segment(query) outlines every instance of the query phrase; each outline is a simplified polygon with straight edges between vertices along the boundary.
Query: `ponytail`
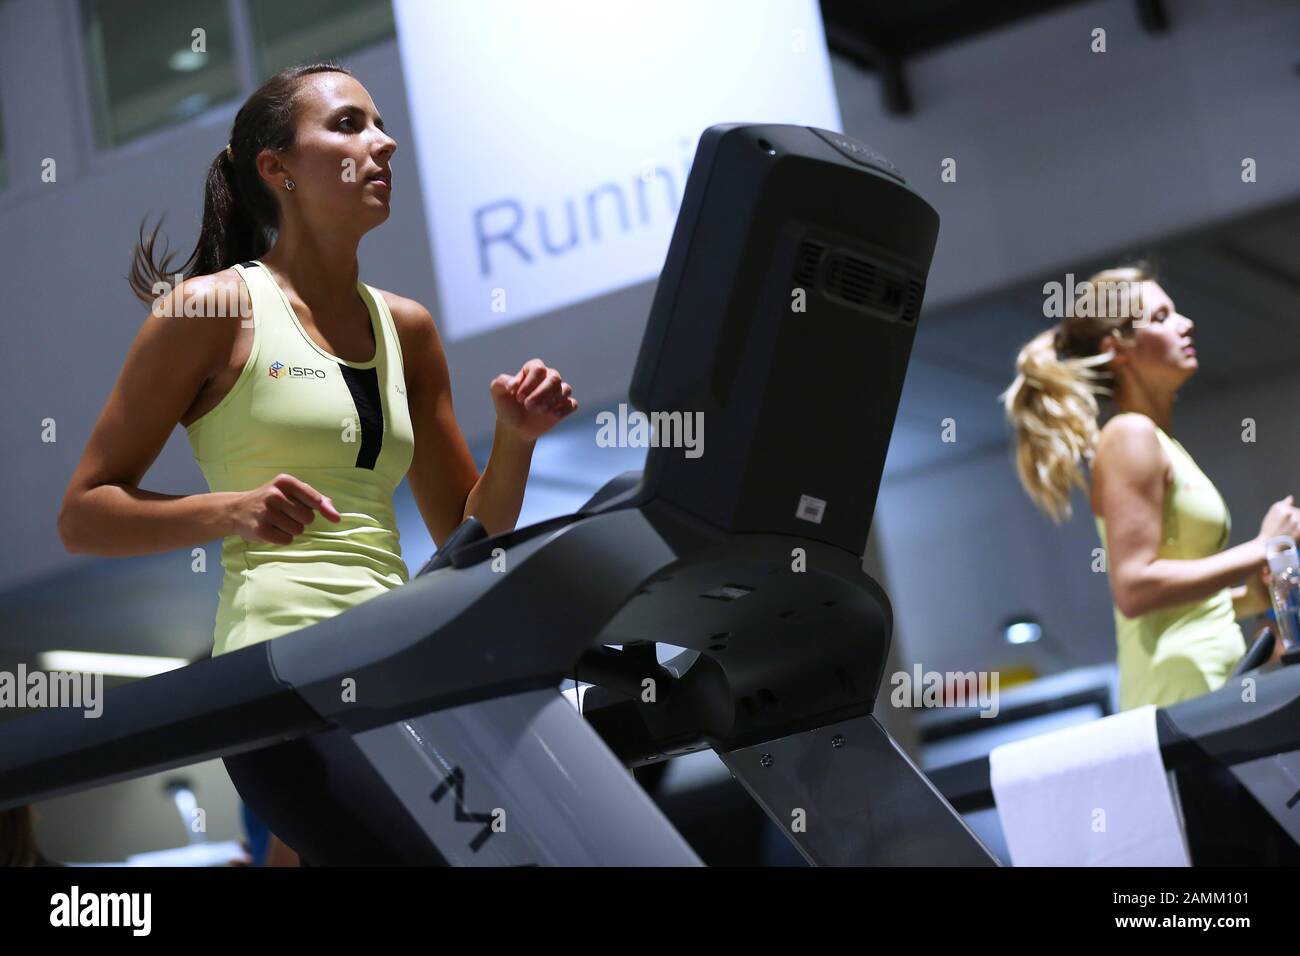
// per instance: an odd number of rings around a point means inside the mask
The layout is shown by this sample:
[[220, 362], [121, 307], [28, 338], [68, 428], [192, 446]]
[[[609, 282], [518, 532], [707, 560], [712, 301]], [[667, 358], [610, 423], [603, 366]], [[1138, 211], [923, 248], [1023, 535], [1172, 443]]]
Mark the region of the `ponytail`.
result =
[[[1086, 488], [1082, 464], [1092, 462], [1098, 438], [1098, 396], [1112, 396], [1116, 382], [1108, 366], [1115, 352], [1099, 350], [1106, 336], [1121, 340], [1131, 339], [1134, 318], [1142, 314], [1141, 283], [1155, 278], [1145, 261], [1133, 265], [1096, 272], [1083, 286], [1081, 296], [1059, 324], [1038, 334], [1021, 348], [1016, 360], [1016, 378], [1000, 398], [1014, 433], [1017, 471], [1022, 484], [1032, 500], [1058, 524], [1072, 516], [1070, 500], [1073, 487]], [[1103, 294], [1122, 283], [1125, 296]]]
[[145, 237], [145, 220], [141, 224], [128, 279], [132, 292], [146, 304], [153, 304], [161, 288], [170, 288], [176, 273], [183, 278], [216, 273], [236, 263], [262, 256], [270, 248], [279, 225], [279, 205], [256, 169], [256, 160], [262, 149], [287, 150], [294, 145], [294, 104], [301, 77], [326, 71], [350, 74], [347, 69], [331, 61], [287, 68], [274, 75], [248, 98], [235, 117], [230, 142], [212, 161], [206, 175], [200, 236], [193, 251], [183, 263], [173, 267], [172, 260], [177, 254], [164, 250], [160, 257], [156, 251], [163, 217]]

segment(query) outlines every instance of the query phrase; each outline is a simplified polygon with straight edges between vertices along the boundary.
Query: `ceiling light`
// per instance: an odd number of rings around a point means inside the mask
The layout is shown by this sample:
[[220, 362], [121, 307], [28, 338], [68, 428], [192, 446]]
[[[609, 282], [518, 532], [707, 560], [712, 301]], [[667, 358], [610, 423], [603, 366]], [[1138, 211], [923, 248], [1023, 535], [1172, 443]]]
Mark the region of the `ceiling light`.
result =
[[148, 677], [185, 666], [190, 662], [182, 658], [124, 654], [114, 654], [60, 650], [42, 652], [37, 655], [37, 666], [46, 671], [68, 671], [130, 677]]
[[171, 54], [168, 60], [168, 65], [172, 70], [180, 72], [192, 72], [204, 67], [206, 60], [206, 54], [194, 51], [188, 48], [183, 48]]
[[1004, 639], [1011, 644], [1024, 644], [1037, 642], [1041, 639], [1042, 633], [1041, 625], [1037, 622], [1032, 620], [1018, 620], [1008, 623], [1004, 628]]

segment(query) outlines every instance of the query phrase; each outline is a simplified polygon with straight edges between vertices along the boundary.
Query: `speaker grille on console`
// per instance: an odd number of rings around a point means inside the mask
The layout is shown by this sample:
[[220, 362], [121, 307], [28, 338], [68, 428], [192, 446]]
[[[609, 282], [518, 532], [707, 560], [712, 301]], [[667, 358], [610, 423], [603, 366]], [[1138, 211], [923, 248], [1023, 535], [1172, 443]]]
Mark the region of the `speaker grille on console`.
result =
[[811, 240], [805, 240], [800, 246], [796, 260], [795, 277], [796, 285], [806, 288], [815, 286], [817, 282], [819, 264], [826, 248], [824, 244]]
[[919, 315], [923, 293], [923, 286], [919, 281], [913, 280], [909, 284], [907, 297], [901, 317], [905, 322], [914, 323]]
[[870, 303], [877, 281], [877, 269], [870, 261], [841, 251], [836, 251], [830, 258], [827, 273], [827, 291], [853, 304], [860, 305]]
[[825, 243], [806, 238], [800, 245], [797, 252], [794, 273], [795, 284], [806, 289], [815, 289], [846, 304], [881, 317], [914, 323], [919, 312], [923, 289], [923, 285], [898, 269], [857, 252], [842, 248], [831, 248]]

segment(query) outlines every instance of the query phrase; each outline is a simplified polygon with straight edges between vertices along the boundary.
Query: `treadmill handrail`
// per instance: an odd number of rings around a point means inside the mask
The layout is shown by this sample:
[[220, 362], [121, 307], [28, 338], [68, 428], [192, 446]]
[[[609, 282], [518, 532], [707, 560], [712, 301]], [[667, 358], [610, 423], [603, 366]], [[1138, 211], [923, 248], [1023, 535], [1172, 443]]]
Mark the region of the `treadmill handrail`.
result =
[[[1157, 730], [1162, 759], [1167, 770], [1179, 770], [1211, 757], [1228, 767], [1300, 748], [1300, 666], [1284, 666], [1245, 676], [1255, 679], [1255, 700], [1242, 700], [1240, 676], [1214, 692], [1164, 707], [1157, 710]], [[957, 810], [965, 812], [994, 806], [987, 755], [926, 771], [934, 783]]]
[[[642, 547], [634, 554], [606, 553], [597, 546], [601, 537], [621, 542], [638, 523], [649, 525], [638, 511], [620, 511], [565, 526], [549, 536], [537, 535], [511, 549], [519, 566], [510, 574], [493, 574], [485, 564], [466, 569], [445, 568], [301, 630], [107, 691], [100, 718], [86, 719], [79, 710], [47, 710], [0, 724], [0, 809], [228, 755], [339, 726], [368, 728], [418, 713], [512, 692], [557, 685], [599, 626], [636, 590], [644, 576], [675, 556], [669, 548]], [[610, 583], [603, 600], [588, 602], [582, 620], [555, 621], [541, 639], [512, 655], [505, 650], [520, 633], [517, 619], [488, 636], [482, 631], [494, 610], [507, 618], [517, 607], [520, 593], [542, 589], [556, 578], [555, 565], [585, 552], [590, 562], [577, 561], [578, 574]], [[383, 703], [370, 693], [377, 657], [374, 646], [394, 637], [394, 618], [411, 631], [389, 647], [406, 644], [390, 699]], [[359, 702], [354, 708], [340, 704], [339, 677], [358, 678]], [[529, 567], [521, 552], [533, 553], [553, 548], [547, 559]], [[614, 523], [621, 530], [602, 536], [595, 526]], [[466, 593], [458, 608], [448, 599], [457, 587]], [[332, 655], [340, 669], [319, 668]], [[428, 606], [428, 613], [411, 618], [411, 609]], [[465, 670], [476, 668], [476, 680], [465, 679]], [[359, 632], [375, 635], [371, 641], [357, 639]]]
[[[329, 727], [293, 690], [276, 680], [269, 665], [268, 645], [258, 644], [106, 691], [100, 716], [92, 719], [73, 709], [50, 709], [0, 723], [0, 810], [73, 792], [91, 784], [102, 785], [251, 749]], [[209, 703], [213, 698], [221, 702], [216, 709]]]

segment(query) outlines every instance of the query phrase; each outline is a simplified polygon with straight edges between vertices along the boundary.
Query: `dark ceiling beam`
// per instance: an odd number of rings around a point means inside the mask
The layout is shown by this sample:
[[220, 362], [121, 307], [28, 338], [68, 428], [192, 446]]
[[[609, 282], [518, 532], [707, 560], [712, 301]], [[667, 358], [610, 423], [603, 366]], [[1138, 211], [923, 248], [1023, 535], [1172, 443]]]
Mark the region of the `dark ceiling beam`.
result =
[[1300, 279], [1291, 272], [1267, 262], [1263, 261], [1230, 238], [1213, 243], [1212, 249], [1217, 255], [1234, 263], [1265, 282], [1274, 286], [1293, 301], [1300, 301]]
[[[1044, 15], [1072, 5], [1096, 0], [998, 0], [992, 3], [975, 0], [910, 0], [906, 3], [867, 3], [862, 0], [819, 0], [828, 49], [862, 69], [877, 73], [881, 80], [884, 105], [890, 115], [912, 114], [914, 106], [906, 69], [909, 58], [1006, 27], [1023, 20]], [[1164, 0], [1135, 0], [1137, 15], [1143, 29], [1150, 34], [1164, 32], [1170, 27]]]
[[902, 57], [884, 53], [880, 48], [854, 31], [827, 22], [826, 29], [828, 46], [831, 52], [841, 56], [863, 69], [875, 72], [880, 76], [885, 109], [892, 115], [907, 115], [913, 111], [913, 103], [907, 83]]
[[1145, 31], [1152, 34], [1166, 32], [1170, 26], [1166, 8], [1163, 0], [1136, 0], [1136, 4], [1139, 22]]

